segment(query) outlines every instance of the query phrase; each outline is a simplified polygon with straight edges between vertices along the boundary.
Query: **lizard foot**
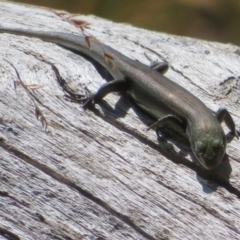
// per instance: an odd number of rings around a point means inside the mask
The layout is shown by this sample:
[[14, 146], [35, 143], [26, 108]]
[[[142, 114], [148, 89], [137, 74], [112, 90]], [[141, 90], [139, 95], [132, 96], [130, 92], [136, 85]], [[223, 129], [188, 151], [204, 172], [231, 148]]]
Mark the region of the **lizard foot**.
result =
[[239, 139], [240, 133], [240, 126], [238, 129], [236, 127], [234, 132], [230, 132], [238, 139]]
[[71, 101], [73, 102], [80, 103], [81, 103], [84, 109], [86, 109], [92, 107], [95, 103], [95, 95], [97, 94], [84, 95], [76, 94], [74, 94], [69, 95], [65, 95], [65, 99], [66, 98]]
[[84, 103], [83, 104], [83, 108], [85, 109], [93, 107], [95, 103], [95, 100], [96, 94], [92, 94], [88, 96], [87, 96], [83, 99], [82, 99]]

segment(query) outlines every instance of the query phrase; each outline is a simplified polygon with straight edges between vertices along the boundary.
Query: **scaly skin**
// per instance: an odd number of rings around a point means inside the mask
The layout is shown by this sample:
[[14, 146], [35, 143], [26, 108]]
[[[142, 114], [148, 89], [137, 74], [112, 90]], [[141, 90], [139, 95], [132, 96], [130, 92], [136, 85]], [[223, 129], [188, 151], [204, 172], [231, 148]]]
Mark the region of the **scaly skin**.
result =
[[[0, 32], [26, 36], [30, 37], [34, 37], [66, 47], [79, 53], [91, 57], [105, 67], [114, 78], [120, 80], [107, 83], [88, 99], [85, 105], [87, 107], [98, 102], [108, 93], [119, 90], [125, 91], [133, 98], [137, 105], [143, 109], [158, 120], [163, 114], [167, 115], [171, 114], [171, 119], [176, 118], [179, 123], [188, 136], [192, 151], [203, 167], [207, 169], [212, 169], [219, 165], [225, 153], [226, 147], [226, 138], [218, 119], [212, 113], [201, 101], [185, 89], [175, 83], [158, 72], [143, 64], [137, 61], [132, 60], [106, 45], [103, 45], [105, 51], [113, 57], [117, 70], [113, 69], [112, 66], [108, 65], [104, 59], [102, 46], [97, 42], [91, 41], [91, 50], [87, 47], [84, 37], [77, 35], [58, 32], [48, 32], [18, 29], [10, 29], [0, 26]], [[232, 132], [237, 136], [238, 134], [235, 129], [234, 121], [229, 124]], [[227, 112], [229, 118], [231, 118], [230, 114]]]

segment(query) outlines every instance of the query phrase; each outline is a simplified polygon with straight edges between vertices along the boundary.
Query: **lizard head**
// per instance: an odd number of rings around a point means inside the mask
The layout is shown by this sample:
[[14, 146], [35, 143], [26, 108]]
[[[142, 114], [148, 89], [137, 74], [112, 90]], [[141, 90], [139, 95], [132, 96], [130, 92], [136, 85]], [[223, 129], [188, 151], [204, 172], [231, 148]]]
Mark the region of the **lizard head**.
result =
[[208, 133], [206, 134], [201, 134], [193, 140], [191, 145], [192, 149], [193, 152], [201, 164], [205, 169], [210, 170], [218, 166], [220, 163], [225, 153], [226, 149], [226, 139], [224, 133], [222, 134], [212, 134]]

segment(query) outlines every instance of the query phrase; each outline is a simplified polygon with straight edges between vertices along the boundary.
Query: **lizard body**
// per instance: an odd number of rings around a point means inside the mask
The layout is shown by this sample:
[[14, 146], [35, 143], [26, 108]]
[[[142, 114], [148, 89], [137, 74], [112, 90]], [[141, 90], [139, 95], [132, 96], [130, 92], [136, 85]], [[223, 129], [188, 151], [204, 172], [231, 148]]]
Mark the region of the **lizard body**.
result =
[[[187, 135], [193, 152], [201, 164], [207, 169], [212, 169], [219, 165], [225, 153], [226, 147], [226, 137], [220, 123], [224, 120], [233, 134], [238, 137], [232, 117], [226, 109], [222, 108], [217, 112], [216, 116], [205, 106], [203, 102], [185, 89], [155, 70], [137, 61], [131, 59], [110, 47], [106, 45], [101, 45], [99, 42], [91, 41], [91, 49], [88, 48], [84, 37], [79, 35], [58, 32], [40, 31], [6, 28], [0, 25], [0, 33], [7, 33], [38, 38], [44, 41], [51, 42], [92, 58], [102, 65], [110, 73], [114, 80], [106, 83], [94, 94], [89, 97], [85, 104], [85, 108], [100, 101], [106, 95], [111, 92], [120, 91], [125, 91], [132, 97], [136, 104], [159, 121], [152, 125], [159, 129], [172, 122], [180, 127]], [[103, 53], [103, 47], [105, 52], [111, 56], [116, 67], [116, 70], [104, 60]], [[164, 115], [166, 117], [159, 117]]]

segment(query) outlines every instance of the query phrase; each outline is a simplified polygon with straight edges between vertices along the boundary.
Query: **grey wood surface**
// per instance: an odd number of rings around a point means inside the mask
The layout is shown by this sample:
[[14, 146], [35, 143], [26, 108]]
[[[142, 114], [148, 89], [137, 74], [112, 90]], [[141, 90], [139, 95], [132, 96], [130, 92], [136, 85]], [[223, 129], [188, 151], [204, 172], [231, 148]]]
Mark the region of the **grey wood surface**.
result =
[[[65, 100], [63, 88], [58, 83], [54, 65], [70, 88], [76, 93], [93, 92], [105, 82], [91, 62], [76, 54], [54, 44], [35, 39], [7, 34], [0, 34], [0, 234], [1, 239], [102, 239], [240, 239], [240, 142], [234, 138], [227, 147], [227, 154], [223, 162], [216, 170], [209, 172], [197, 165], [187, 144], [177, 140], [173, 142], [165, 138], [157, 139], [154, 130], [146, 131], [153, 120], [134, 105], [131, 100], [120, 94], [110, 94], [95, 109], [83, 111], [81, 105]], [[136, 59], [148, 65], [153, 61], [166, 61], [170, 63], [170, 68], [166, 75], [196, 95], [214, 112], [221, 106], [228, 107], [238, 127], [240, 123], [239, 85], [240, 75], [240, 48], [234, 45], [211, 42], [143, 30], [124, 24], [118, 24], [92, 16], [79, 15], [75, 18], [90, 22], [87, 33], [93, 35], [103, 43], [111, 46], [131, 58]], [[50, 10], [0, 1], [0, 24], [4, 26], [67, 32], [78, 32], [76, 28]], [[35, 115], [36, 106], [40, 109], [48, 124], [47, 132]], [[20, 85], [14, 68], [16, 69], [25, 88]]]

